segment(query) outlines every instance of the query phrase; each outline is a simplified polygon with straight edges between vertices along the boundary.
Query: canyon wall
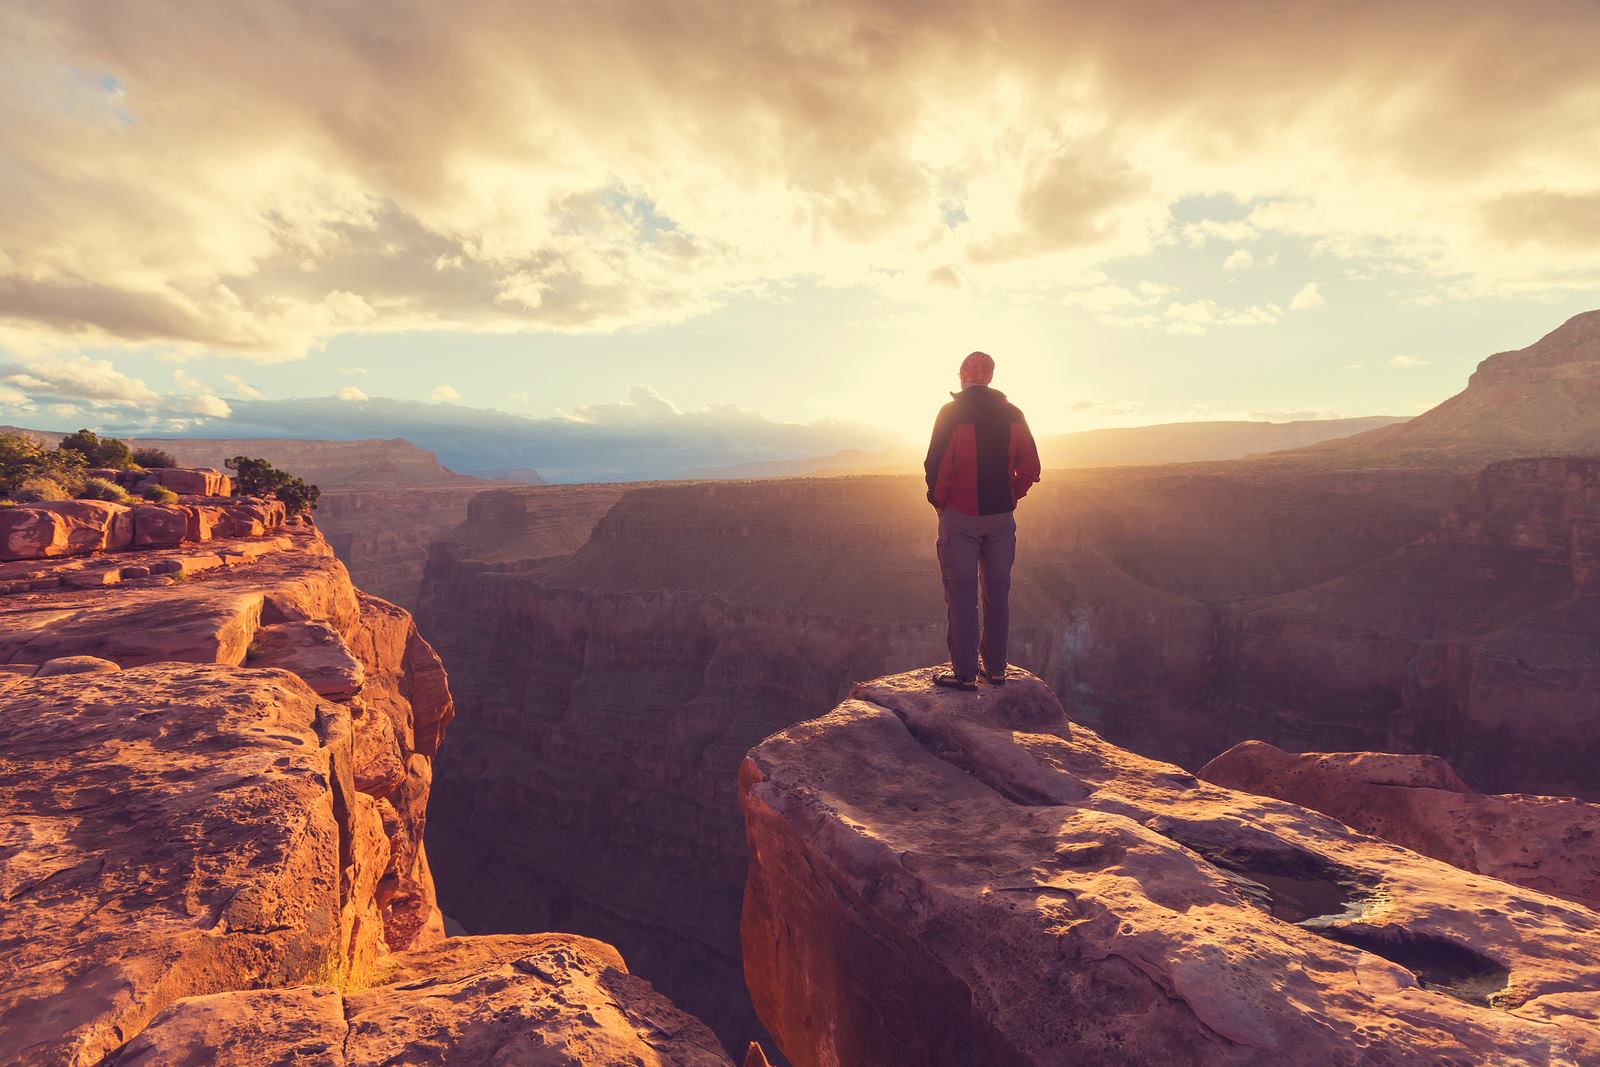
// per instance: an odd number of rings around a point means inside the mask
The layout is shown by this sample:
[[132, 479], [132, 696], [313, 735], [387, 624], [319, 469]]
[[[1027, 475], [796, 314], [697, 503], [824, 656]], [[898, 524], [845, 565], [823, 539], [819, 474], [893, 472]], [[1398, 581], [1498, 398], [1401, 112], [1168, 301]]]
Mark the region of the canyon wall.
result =
[[[561, 1062], [588, 1067], [626, 1062], [728, 1067], [712, 1033], [631, 976], [612, 947], [569, 935], [446, 940], [423, 839], [435, 758], [454, 709], [444, 668], [405, 610], [358, 591], [315, 527], [271, 513], [248, 529], [183, 520], [207, 512], [204, 500], [163, 510], [88, 502], [7, 511], [0, 578], [0, 955], [0, 1063], [37, 1065], [302, 1063], [324, 1067], [403, 1062], [491, 1062], [537, 1049]], [[178, 516], [171, 541], [140, 543], [140, 524], [167, 531], [143, 510]]]
[[[569, 500], [572, 489], [505, 490], [476, 497], [468, 523], [431, 557], [418, 618], [449, 666], [464, 713], [439, 765], [430, 846], [450, 873], [439, 882], [447, 911], [475, 932], [561, 928], [615, 942], [639, 972], [735, 1042], [754, 1025], [740, 976], [737, 922], [746, 861], [734, 782], [742, 755], [761, 739], [838, 701], [854, 681], [942, 657], [943, 606], [934, 557], [932, 513], [914, 479], [872, 477], [614, 487]], [[1051, 679], [1076, 715], [1131, 745], [1197, 765], [1240, 738], [1210, 702], [1227, 667], [1217, 656], [1233, 601], [1322, 582], [1382, 557], [1429, 530], [1468, 481], [1421, 471], [1255, 473], [1251, 467], [1214, 466], [1140, 471], [1051, 473], [1019, 511], [1022, 546], [1013, 591], [1014, 659]], [[564, 511], [604, 512], [579, 549], [553, 557], [540, 542], [519, 548], [540, 513], [567, 529]]]
[[1040, 680], [1021, 675], [971, 694], [936, 689], [921, 670], [863, 684], [827, 715], [792, 727], [755, 747], [739, 772], [751, 863], [743, 911], [744, 970], [758, 1011], [795, 1067], [910, 1064], [1100, 1065], [1575, 1064], [1600, 1059], [1600, 923], [1587, 907], [1464, 871], [1369, 837], [1304, 808], [1203, 783], [1180, 768], [1139, 757], [1072, 723]]

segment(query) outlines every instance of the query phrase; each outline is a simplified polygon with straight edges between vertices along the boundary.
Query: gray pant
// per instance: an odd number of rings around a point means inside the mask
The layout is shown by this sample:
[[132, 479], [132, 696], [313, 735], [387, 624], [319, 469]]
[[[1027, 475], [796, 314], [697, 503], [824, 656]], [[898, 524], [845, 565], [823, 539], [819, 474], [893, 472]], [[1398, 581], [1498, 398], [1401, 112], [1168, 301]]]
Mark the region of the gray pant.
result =
[[1013, 512], [973, 517], [948, 507], [940, 509], [937, 547], [947, 606], [947, 640], [953, 672], [967, 678], [978, 674], [980, 643], [979, 597], [981, 579], [982, 607], [981, 651], [984, 667], [990, 674], [1002, 674], [1006, 668], [1010, 579], [1016, 545], [1016, 526]]

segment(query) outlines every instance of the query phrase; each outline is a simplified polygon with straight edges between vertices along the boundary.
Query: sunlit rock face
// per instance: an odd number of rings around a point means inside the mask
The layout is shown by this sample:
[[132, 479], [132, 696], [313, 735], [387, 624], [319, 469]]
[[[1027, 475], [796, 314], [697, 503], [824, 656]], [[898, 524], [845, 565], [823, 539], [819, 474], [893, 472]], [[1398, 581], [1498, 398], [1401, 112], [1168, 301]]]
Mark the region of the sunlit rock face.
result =
[[641, 1062], [669, 1067], [727, 1067], [712, 1033], [633, 976], [611, 946], [565, 935], [445, 939], [423, 841], [433, 761], [454, 712], [444, 667], [403, 609], [357, 590], [314, 527], [295, 521], [263, 535], [208, 537], [167, 546], [120, 545], [66, 556], [0, 561], [0, 942], [0, 1062], [74, 1067], [294, 1063], [323, 1064], [545, 1062], [594, 1067]]
[[[369, 980], [379, 957], [436, 942], [443, 930], [422, 842], [432, 760], [454, 710], [442, 666], [405, 611], [359, 592], [314, 528], [292, 524], [269, 537], [225, 539], [12, 566], [34, 568], [38, 588], [0, 595], [0, 685], [4, 685], [4, 765], [0, 772], [13, 847], [0, 863], [9, 892], [3, 909], [12, 965], [0, 991], [0, 1060], [19, 1055], [28, 1062], [94, 1062], [177, 997], [223, 989], [318, 980], [359, 985]], [[119, 579], [108, 587], [70, 585], [48, 575], [51, 565], [69, 577], [97, 567]]]
[[1585, 907], [1430, 860], [1297, 806], [1212, 786], [1174, 766], [1136, 756], [1067, 719], [1046, 685], [1030, 676], [968, 694], [935, 689], [922, 669], [860, 685], [828, 715], [793, 726], [754, 748], [739, 773], [751, 864], [742, 914], [745, 973], [758, 1012], [796, 1067], [928, 1063], [1081, 1064], [1580, 1063], [1600, 1057], [1600, 917]]
[[1383, 753], [1289, 753], [1262, 742], [1241, 742], [1198, 772], [1203, 779], [1229, 788], [1278, 798], [1325, 813], [1357, 829], [1469, 871], [1490, 876], [1600, 909], [1600, 806], [1572, 798], [1519, 794], [1487, 795], [1474, 792], [1437, 756]]
[[[448, 665], [462, 713], [437, 766], [430, 840], [446, 910], [475, 932], [566, 929], [616, 942], [632, 966], [739, 1047], [756, 1026], [742, 985], [737, 928], [745, 861], [735, 782], [741, 756], [764, 737], [836, 703], [854, 681], [943, 657], [943, 605], [934, 557], [932, 515], [915, 480], [877, 477], [593, 488], [563, 487], [483, 493], [460, 532], [434, 549], [418, 619]], [[1018, 512], [1023, 546], [1013, 591], [1014, 659], [1052, 678], [1076, 715], [1133, 744], [1197, 766], [1238, 739], [1224, 717], [1209, 710], [1228, 677], [1217, 643], [1232, 600], [1322, 582], [1388, 553], [1432, 527], [1466, 482], [1419, 471], [1254, 473], [1253, 468], [1051, 473]], [[569, 532], [587, 522], [580, 548], [556, 554], [542, 528]]]
[[615, 1067], [624, 1063], [664, 1067], [732, 1067], [709, 1030], [629, 974], [614, 948], [589, 939], [557, 934], [452, 939], [433, 947], [387, 958], [381, 984], [351, 992], [325, 986], [236, 991], [186, 999], [164, 1012], [110, 1061], [106, 1067], [260, 1067], [264, 1064], [313, 1064], [346, 1067], [386, 1064], [559, 1064], [565, 1067]]

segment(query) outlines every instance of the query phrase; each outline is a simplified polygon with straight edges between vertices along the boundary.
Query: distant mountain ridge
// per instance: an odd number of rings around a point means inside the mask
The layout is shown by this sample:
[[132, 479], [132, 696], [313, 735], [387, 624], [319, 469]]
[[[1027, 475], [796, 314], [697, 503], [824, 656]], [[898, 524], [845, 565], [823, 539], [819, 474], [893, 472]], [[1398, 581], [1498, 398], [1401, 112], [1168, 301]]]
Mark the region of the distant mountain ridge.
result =
[[[1100, 429], [1040, 436], [1037, 442], [1045, 469], [1158, 465], [1170, 463], [1235, 460], [1354, 435], [1407, 422], [1406, 417], [1372, 416], [1350, 418], [1277, 422], [1240, 420], [1168, 423], [1134, 427]], [[811, 458], [704, 468], [688, 472], [687, 477], [703, 479], [782, 477], [894, 472], [920, 468], [922, 451], [908, 447], [873, 452], [850, 450]]]
[[1495, 354], [1482, 361], [1463, 391], [1409, 422], [1305, 449], [1303, 455], [1364, 462], [1429, 458], [1467, 462], [1558, 455], [1600, 454], [1600, 310], [1578, 314], [1527, 348]]

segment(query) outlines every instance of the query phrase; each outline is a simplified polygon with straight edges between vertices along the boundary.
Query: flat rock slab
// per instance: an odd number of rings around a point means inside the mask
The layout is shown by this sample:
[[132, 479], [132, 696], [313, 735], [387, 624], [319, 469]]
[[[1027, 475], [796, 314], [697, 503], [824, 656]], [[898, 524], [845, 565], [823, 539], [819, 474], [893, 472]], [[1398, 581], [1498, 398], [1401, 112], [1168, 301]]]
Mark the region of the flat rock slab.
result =
[[253, 560], [248, 568], [224, 568], [217, 541], [209, 544], [210, 555], [198, 557], [175, 553], [129, 553], [128, 563], [172, 564], [172, 572], [188, 575], [195, 560], [210, 560], [204, 574], [174, 584], [166, 582], [89, 589], [63, 588], [0, 597], [0, 663], [37, 663], [67, 655], [95, 655], [128, 667], [164, 661], [242, 663], [258, 625], [317, 619], [342, 630], [351, 627], [359, 611], [354, 590], [343, 567], [313, 530], [259, 541], [231, 543]]
[[1482, 873], [1600, 910], [1600, 805], [1572, 798], [1512, 794], [1486, 795], [1471, 791], [1444, 761], [1435, 756], [1385, 753], [1289, 753], [1263, 742], [1249, 740], [1231, 748], [1199, 771], [1200, 777], [1224, 787], [1274, 797], [1328, 814], [1358, 830], [1472, 872]]
[[518, 1064], [569, 1067], [732, 1067], [710, 1031], [627, 972], [620, 956], [608, 945], [572, 934], [451, 938], [435, 948], [390, 957], [387, 982], [358, 993], [342, 994], [328, 987], [241, 991], [185, 999], [167, 1010], [111, 1060], [108, 1067], [258, 1067], [271, 1063], [308, 1067], [377, 1067], [394, 1064]]
[[356, 848], [339, 809], [356, 804], [348, 789], [336, 804], [341, 757], [323, 735], [342, 735], [348, 775], [349, 718], [286, 672], [166, 663], [116, 672], [13, 679], [0, 698], [0, 959], [0, 1063], [95, 1065], [165, 1006], [185, 996], [258, 985], [284, 985], [343, 974], [342, 878], [374, 881], [388, 858], [372, 811], [369, 856], [340, 856]]
[[740, 773], [750, 857], [743, 920], [746, 977], [758, 1012], [796, 1067], [953, 1063], [1027, 1065], [1163, 1064], [1186, 1065], [1586, 1064], [1600, 1062], [1600, 915], [1570, 902], [1461, 870], [1363, 835], [1315, 811], [1206, 784], [1178, 768], [1134, 755], [1067, 721], [1050, 690], [1030, 675], [972, 693], [938, 690], [922, 670], [863, 684], [831, 713], [772, 736], [751, 752]]

